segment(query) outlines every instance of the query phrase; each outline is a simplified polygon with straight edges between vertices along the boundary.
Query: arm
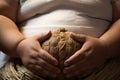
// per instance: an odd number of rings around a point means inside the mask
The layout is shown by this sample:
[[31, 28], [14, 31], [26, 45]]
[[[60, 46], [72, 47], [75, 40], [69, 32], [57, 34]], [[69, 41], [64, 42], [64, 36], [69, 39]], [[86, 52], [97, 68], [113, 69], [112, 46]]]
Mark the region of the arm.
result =
[[7, 55], [15, 56], [19, 56], [15, 53], [16, 48], [20, 41], [21, 42], [24, 38], [24, 37], [19, 31], [16, 25], [13, 21], [8, 18], [4, 16], [0, 15], [0, 45], [2, 49], [6, 54], [7, 52]]
[[76, 40], [83, 43], [83, 44], [82, 48], [75, 52], [75, 54], [71, 56], [71, 57], [66, 60], [64, 64], [67, 67], [64, 70], [65, 75], [69, 78], [78, 76], [82, 77], [95, 71], [100, 69], [103, 64], [104, 64], [106, 60], [111, 58], [116, 57], [119, 55], [120, 55], [120, 18], [119, 20], [120, 16], [119, 10], [120, 6], [120, 5], [117, 5], [120, 3], [116, 3], [119, 2], [120, 0], [115, 3], [113, 4], [118, 8], [116, 8], [112, 10], [116, 12], [113, 12], [113, 14], [114, 24], [110, 26], [109, 30], [107, 31], [99, 38], [92, 37], [87, 35], [71, 33], [71, 37]]
[[[56, 77], [56, 73], [58, 74], [59, 69], [55, 66], [57, 65], [57, 60], [44, 50], [41, 47], [39, 41], [40, 43], [43, 39], [43, 41], [49, 37], [50, 35], [50, 31], [48, 34], [40, 36], [33, 36], [25, 39], [24, 37], [19, 31], [14, 23], [15, 22], [13, 22], [9, 19], [3, 16], [0, 16], [0, 45], [3, 51], [8, 55], [15, 57], [19, 57], [22, 61], [23, 65], [28, 69], [34, 73], [44, 77], [48, 76], [51, 77]], [[56, 71], [50, 71], [54, 69]]]
[[24, 66], [31, 71], [36, 74], [38, 74], [43, 77], [56, 77], [57, 74], [61, 72], [60, 71], [56, 66], [58, 63], [56, 59], [49, 54], [49, 53], [42, 49], [42, 48], [39, 42], [43, 41], [50, 37], [51, 33], [50, 32], [45, 35], [45, 34], [33, 36], [28, 38], [24, 38], [24, 37], [20, 31], [19, 33], [19, 31], [16, 24], [15, 25], [16, 17], [16, 7], [17, 7], [13, 1], [18, 1], [16, 0], [0, 0], [0, 14], [1, 12], [0, 19], [0, 49], [6, 53], [8, 55], [15, 57], [19, 57], [21, 60]]
[[110, 58], [117, 57], [119, 54], [120, 56], [120, 32], [119, 34], [120, 28], [120, 20], [119, 20], [113, 24], [110, 29], [99, 38], [92, 37], [87, 35], [71, 33], [71, 37], [76, 40], [83, 44], [82, 48], [75, 52], [74, 55], [73, 55], [64, 62], [65, 67], [66, 66], [64, 70], [64, 74], [69, 78], [74, 77], [80, 76], [78, 77], [83, 77], [95, 71], [99, 70], [106, 61], [108, 59], [112, 59]]
[[120, 55], [120, 19], [118, 19], [111, 27], [106, 33], [103, 33], [105, 34], [101, 36], [100, 39], [105, 41], [106, 45], [108, 45], [108, 48], [109, 50], [107, 54], [107, 58], [110, 58]]
[[18, 55], [14, 53], [16, 52], [14, 51], [17, 45], [20, 41], [24, 39], [23, 35], [20, 33], [15, 23], [16, 21], [16, 17], [18, 5], [18, 0], [0, 0], [0, 46], [2, 50], [3, 51], [9, 55], [13, 56], [17, 56]]
[[104, 40], [105, 42], [105, 44], [106, 42], [109, 48], [109, 52], [107, 53], [110, 53], [106, 55], [108, 56], [106, 57], [111, 58], [115, 56], [120, 55], [120, 32], [119, 34], [120, 30], [120, 18], [119, 20], [120, 16], [120, 0], [113, 0], [112, 4], [113, 10], [113, 18], [114, 24], [112, 25], [111, 26], [109, 30], [100, 37], [100, 39]]

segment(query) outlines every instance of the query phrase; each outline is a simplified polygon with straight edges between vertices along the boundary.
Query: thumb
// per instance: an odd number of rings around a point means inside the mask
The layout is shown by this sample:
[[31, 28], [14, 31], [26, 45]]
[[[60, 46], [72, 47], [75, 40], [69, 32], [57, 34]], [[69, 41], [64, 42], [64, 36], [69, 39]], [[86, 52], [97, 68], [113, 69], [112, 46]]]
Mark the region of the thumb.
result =
[[71, 35], [71, 38], [79, 42], [85, 43], [83, 42], [85, 42], [87, 37], [85, 36], [87, 35], [82, 34], [78, 34], [71, 32], [70, 37]]
[[51, 31], [46, 32], [48, 33], [43, 33], [39, 35], [36, 37], [39, 42], [42, 43], [43, 42], [51, 36]]

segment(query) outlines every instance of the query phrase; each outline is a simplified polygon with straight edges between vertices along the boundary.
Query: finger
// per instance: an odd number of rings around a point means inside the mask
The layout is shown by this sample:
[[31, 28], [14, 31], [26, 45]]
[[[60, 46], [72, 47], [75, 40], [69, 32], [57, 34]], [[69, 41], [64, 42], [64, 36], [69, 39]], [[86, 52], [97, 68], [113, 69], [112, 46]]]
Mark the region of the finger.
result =
[[[84, 65], [86, 65], [85, 61], [87, 60], [85, 59], [83, 59], [83, 60], [76, 63], [70, 66], [67, 67], [62, 71], [66, 74], [72, 73], [76, 71], [81, 70], [86, 67], [89, 67]], [[84, 66], [84, 67], [83, 68], [83, 66]]]
[[[64, 69], [64, 74], [69, 77], [78, 76], [82, 77], [89, 74], [90, 73], [96, 70], [96, 66], [94, 65], [93, 64], [90, 60], [90, 62], [86, 59], [84, 60], [79, 62], [75, 64], [70, 66], [71, 67], [66, 67], [68, 68]], [[71, 73], [72, 73], [72, 74], [71, 75]]]
[[[53, 77], [54, 78], [55, 75], [59, 74], [59, 73], [55, 73], [54, 71], [49, 71], [44, 68], [45, 68], [39, 65], [38, 64], [39, 61], [37, 60], [37, 61], [36, 60], [32, 60], [33, 62], [30, 64], [26, 66], [28, 70], [29, 69], [33, 73], [42, 77], [45, 77], [48, 76], [48, 77]], [[56, 69], [54, 68], [55, 71]], [[48, 73], [50, 73], [48, 74]], [[49, 74], [51, 74], [49, 75]], [[53, 69], [52, 69], [53, 70]]]
[[50, 72], [38, 65], [34, 65], [34, 73], [39, 76], [43, 77], [47, 77], [45, 78], [50, 77], [54, 78], [58, 75], [57, 74]]
[[64, 62], [64, 65], [67, 66], [71, 65], [85, 58], [86, 57], [85, 50], [81, 48], [80, 50], [79, 50], [69, 58]]
[[71, 65], [73, 66], [66, 67], [63, 71], [64, 74], [68, 74], [72, 72], [77, 70], [77, 68], [72, 68], [75, 66]]
[[60, 73], [60, 70], [56, 67], [46, 62], [40, 58], [38, 60], [38, 65], [42, 67], [51, 72], [58, 74]]
[[71, 38], [72, 38], [76, 40], [77, 41], [81, 42], [85, 42], [86, 40], [86, 36], [82, 34], [76, 34], [72, 32], [71, 31], [71, 36], [70, 34]]
[[77, 70], [76, 72], [70, 73], [67, 75], [65, 76], [68, 78], [76, 78], [80, 79], [84, 77], [89, 75], [91, 72], [92, 71], [85, 72], [87, 71], [81, 71]]
[[[76, 69], [75, 69], [71, 67], [71, 69], [69, 68], [69, 72], [65, 73], [66, 77], [71, 78], [71, 77], [78, 77], [79, 76], [79, 77], [82, 77], [91, 72], [91, 67], [85, 66], [84, 67], [79, 65], [80, 67], [78, 68], [77, 66]], [[72, 71], [70, 72], [70, 70]], [[72, 69], [72, 70], [71, 69]], [[74, 70], [73, 70], [74, 69]]]
[[40, 44], [41, 43], [43, 42], [51, 36], [51, 31], [47, 32], [47, 33], [36, 36], [37, 40], [39, 40]]
[[46, 51], [44, 50], [39, 49], [41, 50], [38, 52], [40, 52], [39, 57], [46, 61], [47, 62], [53, 65], [58, 65], [58, 61]]
[[[67, 65], [68, 65], [64, 71], [66, 73], [74, 72], [78, 70], [82, 70], [83, 68], [85, 68], [85, 67], [92, 67], [93, 65], [92, 64], [94, 64], [94, 63], [92, 63], [93, 61], [92, 61], [89, 59], [89, 56], [87, 55], [87, 52], [85, 52], [86, 50], [85, 51], [83, 50], [82, 54], [84, 54], [83, 58], [80, 60], [79, 57], [78, 57], [79, 55], [78, 55], [74, 57], [74, 55], [71, 60], [70, 59], [68, 59], [68, 62], [66, 61], [68, 63]], [[89, 53], [88, 53], [89, 54]], [[74, 61], [74, 62], [73, 62]]]

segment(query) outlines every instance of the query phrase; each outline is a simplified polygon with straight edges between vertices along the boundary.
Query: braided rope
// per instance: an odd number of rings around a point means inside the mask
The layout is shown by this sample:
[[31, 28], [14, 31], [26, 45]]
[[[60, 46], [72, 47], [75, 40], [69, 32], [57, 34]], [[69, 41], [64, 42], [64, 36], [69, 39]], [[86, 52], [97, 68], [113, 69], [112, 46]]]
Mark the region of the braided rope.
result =
[[6, 64], [5, 66], [0, 69], [0, 80], [45, 80], [40, 77], [34, 74], [28, 70], [24, 67], [19, 59], [17, 59], [11, 58]]
[[[74, 51], [79, 50], [77, 49], [81, 46], [70, 38], [69, 37], [69, 33], [66, 32], [67, 31], [61, 30], [59, 31], [55, 31], [55, 34], [51, 36], [53, 36], [54, 37], [52, 38], [57, 37], [57, 39], [50, 39], [44, 43], [43, 42], [42, 47], [48, 51], [49, 53], [53, 53], [50, 55], [52, 55], [56, 58], [57, 58], [60, 63], [59, 62], [59, 67], [61, 70], [64, 66], [63, 65], [64, 60], [66, 59], [74, 53]], [[0, 69], [0, 80], [46, 80], [34, 74], [25, 68], [22, 64], [22, 63], [20, 59], [15, 59], [11, 58], [6, 64], [5, 66]], [[83, 79], [82, 80], [120, 80], [120, 58], [115, 58], [117, 59], [114, 59], [106, 63], [102, 69], [100, 71], [94, 72], [90, 75], [86, 77]], [[67, 80], [65, 79], [63, 74], [61, 74], [58, 76], [59, 77], [53, 80]], [[70, 79], [73, 80], [80, 80], [82, 79]], [[64, 39], [67, 39], [67, 44], [66, 41]], [[69, 46], [72, 45], [72, 47]], [[65, 31], [66, 33], [64, 34]], [[57, 46], [58, 44], [58, 48]], [[72, 48], [72, 52], [71, 50]], [[64, 37], [65, 36], [67, 37]], [[77, 45], [74, 45], [75, 44]], [[59, 54], [56, 54], [57, 53]]]
[[[60, 28], [52, 32], [52, 35], [49, 39], [44, 42], [43, 42], [42, 46], [44, 50], [45, 49], [47, 51], [58, 60], [59, 63], [58, 66], [61, 70], [61, 75], [60, 73], [58, 77], [57, 75], [57, 79], [56, 77], [55, 80], [67, 80], [65, 76], [64, 78], [64, 75], [62, 71], [63, 71], [64, 67], [64, 61], [70, 57], [72, 55], [78, 50], [81, 48], [82, 44], [74, 40], [70, 37], [70, 32], [69, 32], [64, 28]], [[71, 80], [77, 80], [75, 79], [68, 79]]]
[[[29, 71], [22, 65], [21, 64], [18, 59], [13, 59], [8, 62], [7, 63], [5, 66], [0, 69], [0, 80], [46, 80], [39, 77], [36, 75], [35, 75]], [[106, 64], [103, 69], [98, 72], [96, 72], [87, 77], [81, 80], [120, 80], [120, 58], [116, 58], [118, 59], [114, 59], [107, 63]], [[16, 66], [18, 67], [15, 67]]]

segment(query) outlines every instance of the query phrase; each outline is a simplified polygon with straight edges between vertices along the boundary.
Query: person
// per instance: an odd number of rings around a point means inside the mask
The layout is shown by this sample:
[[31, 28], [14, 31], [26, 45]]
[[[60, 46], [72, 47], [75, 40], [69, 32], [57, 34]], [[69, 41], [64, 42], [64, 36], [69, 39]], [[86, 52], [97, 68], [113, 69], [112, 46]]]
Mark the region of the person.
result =
[[[59, 70], [54, 66], [58, 63], [56, 60], [56, 59], [51, 56], [44, 50], [40, 47], [39, 42], [40, 41], [44, 40], [45, 39], [50, 36], [50, 32], [45, 35], [45, 34], [40, 35], [42, 36], [34, 36], [29, 38], [25, 38], [19, 31], [15, 23], [16, 21], [16, 13], [18, 2], [19, 1], [14, 0], [14, 3], [13, 0], [8, 0], [10, 1], [5, 0], [1, 0], [0, 3], [1, 4], [0, 9], [0, 14], [1, 12], [0, 19], [0, 26], [1, 24], [0, 31], [0, 46], [2, 51], [6, 53], [6, 54], [11, 56], [14, 57], [18, 57], [22, 59], [23, 61], [24, 66], [25, 66], [32, 71], [33, 69], [33, 72], [37, 72], [41, 74], [43, 76], [54, 77], [58, 72], [59, 74]], [[43, 68], [47, 68], [45, 69], [43, 71]], [[33, 64], [37, 64], [36, 66]], [[25, 50], [22, 49], [26, 48], [25, 49]], [[20, 53], [20, 54], [18, 53], [19, 51]], [[19, 45], [19, 50], [18, 48]], [[53, 70], [54, 68], [54, 72]], [[26, 45], [23, 45], [24, 44]], [[24, 54], [21, 54], [22, 53]], [[28, 53], [30, 54], [27, 54]]]
[[[99, 69], [100, 66], [105, 63], [106, 60], [115, 57], [119, 55], [120, 51], [120, 43], [119, 45], [120, 38], [119, 33], [120, 27], [120, 19], [119, 21], [120, 14], [119, 3], [120, 5], [120, 0], [115, 0], [112, 2], [113, 4], [113, 8], [112, 8], [111, 0], [68, 0], [70, 1], [62, 0], [38, 0], [34, 1], [30, 0], [0, 0], [0, 49], [6, 54], [12, 57], [20, 58], [21, 59], [24, 66], [31, 71], [36, 74], [38, 74], [42, 77], [51, 77], [53, 78], [60, 74], [61, 71], [56, 66], [58, 65], [58, 61], [48, 53], [48, 52], [41, 48], [41, 46], [39, 42], [42, 42], [47, 39], [51, 36], [51, 32], [48, 30], [58, 29], [61, 25], [70, 31], [71, 31], [71, 37], [76, 40], [83, 43], [83, 45], [81, 49], [76, 52], [69, 58], [63, 63], [65, 67], [63, 71], [65, 76], [69, 78], [86, 75], [91, 73]], [[48, 33], [43, 33], [43, 32], [47, 32]], [[100, 13], [102, 12], [103, 14]]]

